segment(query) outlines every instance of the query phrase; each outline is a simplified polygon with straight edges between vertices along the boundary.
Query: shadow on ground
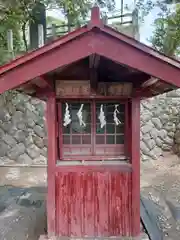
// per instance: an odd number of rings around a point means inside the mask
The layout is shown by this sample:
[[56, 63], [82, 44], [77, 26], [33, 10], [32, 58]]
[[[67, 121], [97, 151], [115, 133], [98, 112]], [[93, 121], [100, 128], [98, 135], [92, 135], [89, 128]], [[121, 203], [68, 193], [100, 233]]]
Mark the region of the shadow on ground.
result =
[[34, 240], [38, 239], [41, 234], [45, 234], [47, 229], [46, 224], [46, 214], [45, 199], [47, 190], [46, 187], [40, 187], [22, 188], [10, 186], [0, 186], [0, 239], [3, 240], [26, 240], [26, 239], [30, 240]]

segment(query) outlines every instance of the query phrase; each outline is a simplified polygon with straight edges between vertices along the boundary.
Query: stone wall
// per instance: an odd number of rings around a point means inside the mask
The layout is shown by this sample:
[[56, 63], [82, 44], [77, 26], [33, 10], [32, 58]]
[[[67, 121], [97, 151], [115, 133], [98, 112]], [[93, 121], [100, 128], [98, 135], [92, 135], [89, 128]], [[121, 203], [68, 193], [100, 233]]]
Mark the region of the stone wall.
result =
[[[4, 164], [9, 165], [13, 164], [44, 165], [46, 164], [47, 149], [46, 146], [46, 132], [44, 124], [44, 119], [45, 103], [21, 94], [8, 94], [6, 95], [1, 95], [0, 102], [0, 165]], [[149, 159], [156, 159], [162, 155], [164, 151], [174, 151], [179, 154], [180, 150], [180, 93], [180, 89], [151, 99], [141, 101], [141, 152], [142, 160], [145, 161]]]
[[47, 149], [46, 144], [46, 133], [44, 125], [44, 117], [45, 103], [41, 102], [37, 99], [33, 99], [25, 95], [19, 94], [12, 95], [11, 93], [5, 96], [1, 95], [0, 104], [0, 164], [14, 164], [12, 163], [21, 164], [46, 164]]
[[142, 101], [141, 106], [141, 152], [142, 160], [145, 161], [149, 159], [154, 159], [154, 160], [163, 155], [163, 151], [173, 151], [176, 153], [180, 153], [180, 90], [176, 90], [147, 100]]

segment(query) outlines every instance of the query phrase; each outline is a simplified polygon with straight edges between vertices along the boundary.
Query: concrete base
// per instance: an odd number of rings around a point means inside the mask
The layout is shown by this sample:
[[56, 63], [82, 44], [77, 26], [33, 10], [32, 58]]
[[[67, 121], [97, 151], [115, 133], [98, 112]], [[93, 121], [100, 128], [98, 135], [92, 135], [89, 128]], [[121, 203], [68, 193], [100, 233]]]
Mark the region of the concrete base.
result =
[[11, 165], [7, 166], [3, 165], [5, 166], [0, 166], [0, 184], [1, 186], [8, 185], [16, 187], [25, 187], [46, 186], [47, 184], [47, 168], [43, 166], [25, 166]]
[[40, 240], [109, 240], [107, 239], [112, 240], [149, 240], [149, 237], [144, 233], [143, 232], [140, 236], [136, 237], [107, 237], [101, 238], [103, 237], [98, 237], [90, 238], [92, 237], [79, 238], [63, 237], [51, 237], [49, 238], [45, 235], [41, 235], [39, 239]]
[[50, 237], [49, 239], [47, 235], [41, 235], [39, 239], [40, 240], [58, 240], [57, 237]]
[[39, 239], [40, 240], [47, 240], [47, 237], [45, 235], [41, 235]]
[[46, 236], [48, 235], [41, 235], [39, 239], [40, 240], [48, 240], [50, 239]]

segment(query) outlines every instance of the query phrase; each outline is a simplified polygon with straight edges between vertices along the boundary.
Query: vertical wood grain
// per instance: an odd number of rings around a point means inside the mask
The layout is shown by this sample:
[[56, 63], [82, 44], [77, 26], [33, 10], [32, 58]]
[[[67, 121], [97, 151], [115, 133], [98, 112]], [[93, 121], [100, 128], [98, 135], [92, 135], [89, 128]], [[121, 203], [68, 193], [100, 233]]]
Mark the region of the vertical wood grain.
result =
[[108, 209], [108, 205], [109, 187], [108, 189], [109, 181], [109, 174], [108, 172], [104, 173], [99, 172], [97, 176], [97, 183], [102, 187], [97, 187], [97, 201], [98, 199], [100, 200], [98, 205], [99, 217], [97, 220], [97, 234], [100, 236], [108, 236], [108, 218], [109, 214]]
[[55, 207], [55, 168], [57, 157], [57, 131], [56, 126], [57, 128], [56, 109], [56, 101], [55, 96], [52, 94], [48, 96], [47, 103], [47, 110], [46, 114], [47, 122], [48, 144], [48, 166], [47, 170], [48, 178], [48, 186], [47, 207], [47, 219], [48, 235], [50, 236], [54, 236], [55, 234]]
[[131, 107], [131, 124], [132, 122], [131, 129], [131, 147], [132, 167], [132, 227], [133, 225], [132, 234], [134, 236], [138, 236], [140, 233], [140, 98], [132, 98]]
[[122, 236], [130, 236], [132, 227], [130, 219], [132, 215], [131, 208], [131, 194], [128, 193], [131, 192], [131, 173], [126, 173], [106, 171], [96, 172], [63, 172], [65, 171], [57, 173], [56, 181], [56, 206], [57, 232], [58, 236], [85, 237], [99, 237]]
[[[84, 179], [82, 183], [81, 181], [81, 186], [83, 189], [83, 194], [82, 205], [84, 214], [83, 218], [84, 226], [84, 234], [88, 236], [93, 236], [95, 229], [94, 221], [95, 219], [95, 189], [96, 191], [95, 183], [95, 179], [93, 175], [93, 173], [88, 173], [84, 174]], [[77, 177], [78, 179], [78, 174]]]

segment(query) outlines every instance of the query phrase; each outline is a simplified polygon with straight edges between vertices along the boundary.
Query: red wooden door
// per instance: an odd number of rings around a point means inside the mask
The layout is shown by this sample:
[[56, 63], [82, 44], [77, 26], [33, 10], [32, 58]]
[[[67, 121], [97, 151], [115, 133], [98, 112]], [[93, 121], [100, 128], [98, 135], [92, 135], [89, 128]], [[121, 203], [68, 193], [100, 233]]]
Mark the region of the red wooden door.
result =
[[107, 111], [105, 113], [107, 117], [107, 125], [103, 128], [99, 127], [98, 116], [101, 103], [93, 101], [87, 103], [84, 116], [84, 120], [86, 121], [86, 125], [83, 129], [79, 128], [76, 114], [81, 102], [77, 108], [77, 103], [69, 108], [71, 115], [72, 121], [67, 127], [63, 127], [63, 123], [65, 112], [65, 106], [60, 104], [59, 119], [60, 133], [59, 157], [60, 159], [57, 164], [56, 183], [56, 232], [58, 236], [77, 237], [91, 237], [130, 236], [132, 232], [131, 215], [131, 192], [132, 186], [131, 177], [131, 168], [129, 164], [121, 161], [124, 156], [124, 143], [125, 129], [124, 125], [125, 107], [121, 106], [124, 111], [119, 111], [119, 118], [122, 122], [121, 126], [116, 126], [113, 122], [113, 113], [112, 109], [115, 103], [106, 104]]
[[79, 237], [94, 237], [127, 236], [131, 236], [132, 229], [131, 228], [131, 173], [123, 173], [116, 170], [90, 171], [85, 167], [84, 172], [80, 171], [68, 171], [59, 172], [56, 177], [56, 231], [58, 236]]

